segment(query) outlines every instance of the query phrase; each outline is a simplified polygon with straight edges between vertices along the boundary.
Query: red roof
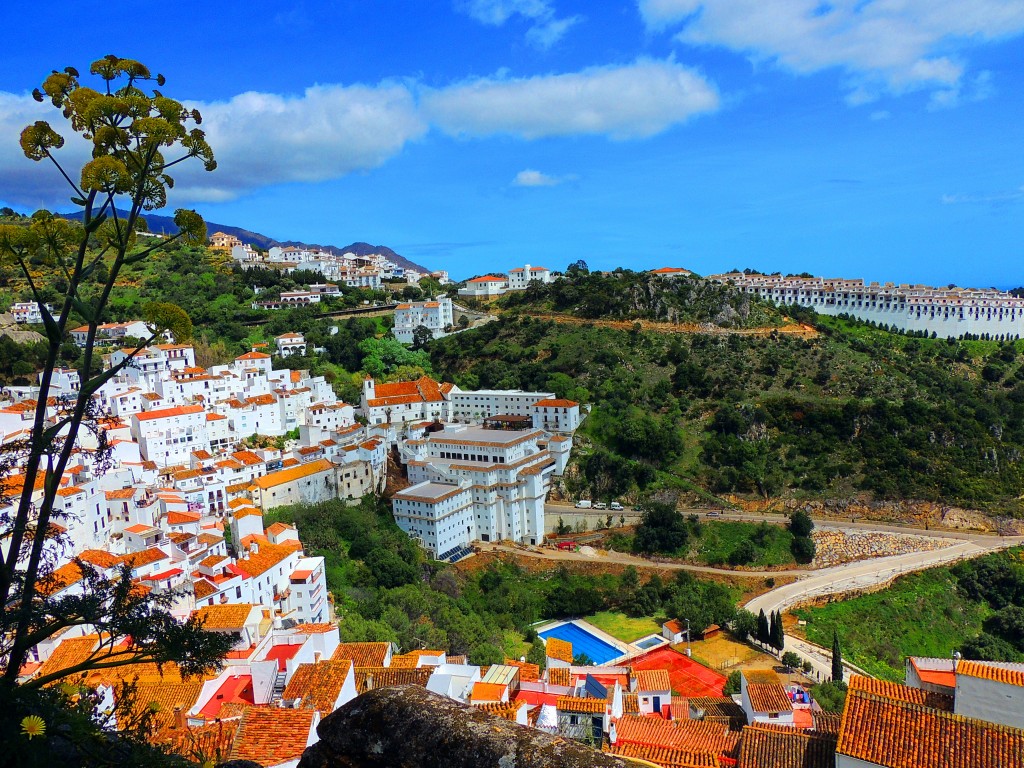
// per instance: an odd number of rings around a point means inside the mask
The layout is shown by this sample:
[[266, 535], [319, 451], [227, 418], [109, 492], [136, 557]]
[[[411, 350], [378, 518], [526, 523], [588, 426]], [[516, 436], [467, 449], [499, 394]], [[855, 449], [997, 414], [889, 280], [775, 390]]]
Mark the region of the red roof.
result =
[[202, 709], [201, 714], [208, 718], [214, 718], [224, 704], [234, 702], [251, 705], [255, 705], [252, 675], [240, 675], [236, 677], [229, 677], [221, 686]]
[[276, 660], [279, 671], [286, 671], [286, 661], [294, 657], [303, 646], [300, 644], [282, 644], [272, 646], [266, 654], [266, 660]]
[[480, 283], [501, 282], [505, 282], [505, 278], [501, 277], [491, 276], [485, 276], [472, 279], [467, 281], [469, 283]]
[[246, 361], [251, 360], [270, 359], [271, 356], [268, 354], [252, 351], [239, 356], [235, 360], [242, 360]]

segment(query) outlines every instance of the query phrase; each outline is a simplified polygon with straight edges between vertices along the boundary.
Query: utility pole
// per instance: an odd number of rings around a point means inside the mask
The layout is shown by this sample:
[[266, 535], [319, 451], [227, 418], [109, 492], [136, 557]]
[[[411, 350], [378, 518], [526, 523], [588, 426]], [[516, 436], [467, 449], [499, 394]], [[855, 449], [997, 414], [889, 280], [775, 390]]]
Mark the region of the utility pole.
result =
[[691, 650], [691, 646], [690, 623], [689, 619], [683, 619], [686, 623], [687, 627], [686, 634], [687, 632], [687, 656], [690, 657], [692, 656]]

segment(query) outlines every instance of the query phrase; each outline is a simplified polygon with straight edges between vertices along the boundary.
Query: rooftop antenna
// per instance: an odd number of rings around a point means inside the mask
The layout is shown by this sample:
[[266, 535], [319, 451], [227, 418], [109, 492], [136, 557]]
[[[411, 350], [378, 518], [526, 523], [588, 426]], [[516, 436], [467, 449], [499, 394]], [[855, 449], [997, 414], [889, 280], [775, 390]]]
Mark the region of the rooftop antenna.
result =
[[953, 671], [956, 672], [958, 664], [962, 657], [961, 653], [955, 649], [952, 654], [953, 664]]

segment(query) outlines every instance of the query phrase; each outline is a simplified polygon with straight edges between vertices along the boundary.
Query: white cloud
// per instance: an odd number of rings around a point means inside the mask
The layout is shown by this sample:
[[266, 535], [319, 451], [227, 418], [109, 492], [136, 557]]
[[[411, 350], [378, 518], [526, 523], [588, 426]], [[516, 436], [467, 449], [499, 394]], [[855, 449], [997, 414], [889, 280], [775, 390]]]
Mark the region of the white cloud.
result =
[[978, 204], [999, 205], [1024, 201], [1024, 186], [1016, 189], [1000, 191], [983, 194], [946, 194], [941, 197], [941, 202], [948, 205], [953, 204]]
[[682, 27], [677, 36], [680, 41], [695, 45], [720, 45], [749, 54], [756, 59], [773, 60], [796, 73], [809, 73], [832, 67], [843, 68], [853, 76], [851, 103], [865, 103], [886, 92], [899, 93], [914, 89], [956, 90], [966, 67], [959, 54], [970, 47], [990, 41], [1014, 37], [1024, 32], [1024, 3], [1019, 0], [839, 0], [771, 0], [637, 0], [642, 17], [651, 29]]
[[[214, 173], [205, 173], [198, 162], [184, 162], [171, 172], [177, 183], [171, 192], [172, 202], [217, 202], [231, 199], [251, 189], [289, 182], [317, 182], [380, 166], [427, 130], [410, 90], [402, 84], [384, 83], [378, 86], [314, 86], [295, 97], [253, 92], [241, 94], [226, 102], [188, 102], [203, 114], [203, 127], [219, 165]], [[69, 141], [60, 154], [69, 157], [68, 167], [77, 168], [87, 159], [86, 143], [63, 129], [63, 120], [53, 106], [36, 104], [31, 97], [0, 93], [0, 177], [5, 180], [0, 195], [10, 202], [31, 205], [65, 203], [68, 196], [55, 169], [47, 174], [22, 156], [16, 140], [22, 127], [44, 115]]]
[[526, 34], [526, 40], [537, 48], [548, 49], [560, 40], [571, 27], [582, 21], [583, 17], [577, 15], [560, 19], [556, 15], [548, 0], [462, 0], [456, 4], [460, 10], [481, 23], [492, 26], [501, 26], [513, 16], [519, 16], [534, 23]]
[[585, 134], [607, 135], [615, 139], [645, 138], [654, 135], [697, 114], [715, 111], [719, 105], [718, 93], [702, 76], [676, 63], [642, 60], [626, 66], [590, 68], [576, 73], [519, 78], [482, 78], [443, 89], [425, 91], [422, 98], [423, 110], [433, 122], [450, 134], [479, 136], [511, 133], [528, 139]]
[[532, 169], [525, 169], [517, 174], [512, 183], [515, 186], [530, 187], [536, 187], [555, 186], [568, 179], [564, 177], [554, 177]]

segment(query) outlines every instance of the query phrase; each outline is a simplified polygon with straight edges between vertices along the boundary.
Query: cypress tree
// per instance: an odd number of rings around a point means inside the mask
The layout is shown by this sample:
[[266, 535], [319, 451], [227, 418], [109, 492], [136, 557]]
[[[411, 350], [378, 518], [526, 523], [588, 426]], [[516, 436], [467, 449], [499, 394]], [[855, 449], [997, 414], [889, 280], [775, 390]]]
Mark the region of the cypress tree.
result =
[[768, 620], [763, 609], [761, 609], [758, 617], [757, 632], [756, 636], [758, 641], [765, 644], [769, 644], [771, 638]]
[[781, 612], [776, 612], [775, 614], [772, 628], [773, 632], [773, 640], [772, 645], [780, 652], [785, 648], [785, 642], [783, 624]]
[[834, 628], [833, 636], [832, 653], [832, 681], [843, 681], [843, 665], [840, 644], [837, 632]]

